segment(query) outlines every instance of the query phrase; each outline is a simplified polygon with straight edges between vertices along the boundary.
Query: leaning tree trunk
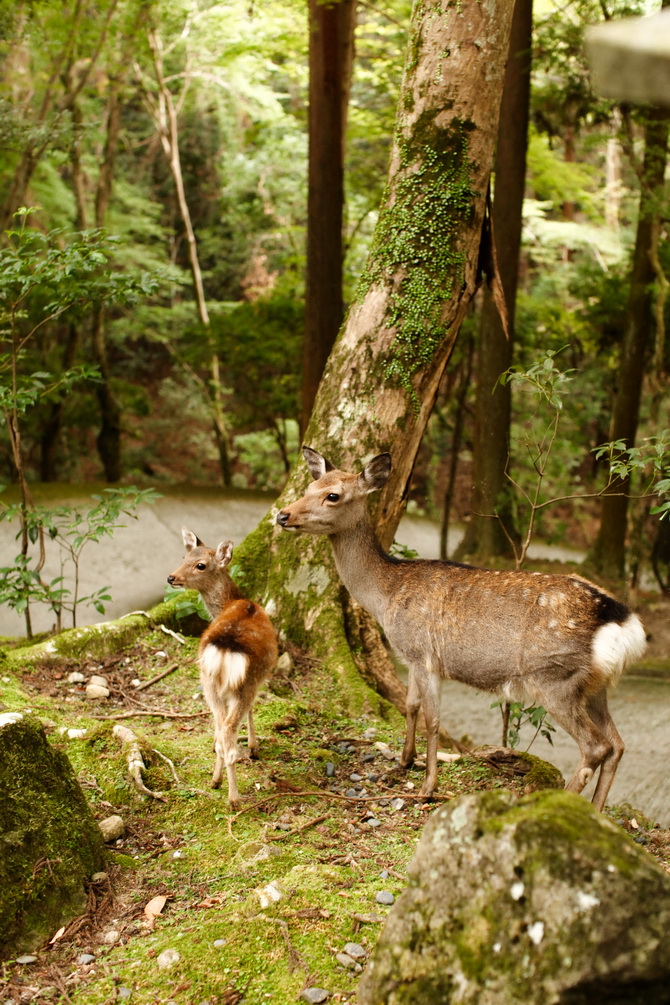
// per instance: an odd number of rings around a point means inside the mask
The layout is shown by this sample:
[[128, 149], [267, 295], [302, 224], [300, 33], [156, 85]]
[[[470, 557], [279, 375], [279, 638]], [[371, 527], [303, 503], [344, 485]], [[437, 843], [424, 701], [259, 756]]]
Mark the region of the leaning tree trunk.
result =
[[[477, 286], [477, 264], [488, 183], [492, 164], [513, 2], [502, 0], [494, 6], [466, 0], [457, 8], [442, 0], [427, 7], [419, 1], [415, 6], [410, 31], [410, 45], [400, 97], [387, 188], [365, 273], [323, 374], [305, 440], [345, 469], [357, 466], [361, 459], [386, 449], [393, 455], [393, 472], [375, 510], [377, 530], [384, 545], [390, 545], [405, 504], [417, 452], [434, 399], [460, 325]], [[372, 702], [378, 710], [386, 708], [362, 682], [359, 671], [399, 708], [404, 709], [404, 692], [385, 655], [373, 622], [344, 597], [327, 539], [291, 536], [274, 525], [276, 510], [301, 495], [309, 478], [302, 462], [294, 470], [276, 507], [238, 549], [242, 587], [267, 603], [280, 632], [324, 658], [350, 686], [348, 696], [360, 708]]]

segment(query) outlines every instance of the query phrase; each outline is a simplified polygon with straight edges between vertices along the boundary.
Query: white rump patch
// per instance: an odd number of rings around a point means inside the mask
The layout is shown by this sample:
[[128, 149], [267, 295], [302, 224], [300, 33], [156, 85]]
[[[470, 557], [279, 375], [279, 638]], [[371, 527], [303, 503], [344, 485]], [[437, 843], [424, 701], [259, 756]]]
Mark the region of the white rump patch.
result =
[[592, 640], [592, 653], [594, 666], [607, 676], [611, 685], [616, 684], [624, 670], [642, 656], [646, 648], [646, 635], [641, 622], [636, 614], [632, 614], [621, 624], [611, 622], [601, 626], [595, 633]]
[[200, 655], [198, 662], [203, 672], [210, 680], [214, 684], [221, 687], [224, 691], [237, 689], [244, 679], [248, 668], [248, 656], [242, 653], [223, 650], [212, 644], [208, 644]]

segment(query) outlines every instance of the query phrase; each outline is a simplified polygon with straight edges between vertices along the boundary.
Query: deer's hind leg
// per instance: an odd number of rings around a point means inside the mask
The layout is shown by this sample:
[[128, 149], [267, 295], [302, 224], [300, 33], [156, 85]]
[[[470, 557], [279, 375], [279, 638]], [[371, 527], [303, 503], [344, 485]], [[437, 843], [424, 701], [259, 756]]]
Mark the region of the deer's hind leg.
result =
[[225, 696], [206, 673], [201, 673], [201, 683], [204, 695], [214, 719], [214, 733], [213, 748], [215, 755], [215, 764], [211, 782], [212, 788], [219, 788], [223, 777], [224, 762], [222, 738], [222, 733], [227, 710]]
[[569, 733], [578, 745], [581, 756], [580, 762], [572, 777], [566, 786], [566, 790], [580, 793], [591, 780], [599, 767], [613, 756], [614, 745], [605, 731], [592, 717], [587, 706], [587, 700], [571, 694], [558, 710], [555, 705], [549, 710], [554, 719]]
[[620, 761], [625, 750], [625, 745], [615, 725], [608, 708], [607, 693], [605, 689], [589, 700], [588, 711], [592, 719], [605, 735], [611, 744], [611, 751], [602, 759], [598, 780], [592, 799], [594, 806], [599, 810], [603, 809]]

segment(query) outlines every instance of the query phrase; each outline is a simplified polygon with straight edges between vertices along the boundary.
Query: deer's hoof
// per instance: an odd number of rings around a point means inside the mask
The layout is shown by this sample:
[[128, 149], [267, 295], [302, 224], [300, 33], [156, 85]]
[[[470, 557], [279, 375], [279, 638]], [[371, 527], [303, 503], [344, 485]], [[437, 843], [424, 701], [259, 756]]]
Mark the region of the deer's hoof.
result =
[[221, 781], [220, 779], [213, 778], [211, 782], [211, 788], [213, 789], [217, 789], [220, 787]]

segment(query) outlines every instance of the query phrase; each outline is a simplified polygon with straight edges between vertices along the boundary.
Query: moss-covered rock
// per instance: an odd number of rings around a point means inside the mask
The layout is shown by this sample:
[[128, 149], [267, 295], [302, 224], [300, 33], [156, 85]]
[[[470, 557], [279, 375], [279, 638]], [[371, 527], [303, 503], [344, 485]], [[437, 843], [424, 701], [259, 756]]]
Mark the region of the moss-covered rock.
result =
[[517, 800], [507, 791], [464, 796], [432, 814], [408, 870], [410, 883], [393, 908], [359, 988], [360, 1005], [438, 1005], [457, 1001], [463, 1005], [527, 1005], [565, 1003], [572, 1005], [654, 1005], [670, 1001], [670, 957], [667, 952], [667, 935], [670, 922], [670, 877], [625, 834], [582, 799], [566, 792], [542, 791]]
[[0, 959], [18, 951], [32, 950], [62, 925], [86, 908], [85, 880], [104, 867], [104, 846], [101, 834], [65, 754], [51, 747], [38, 719], [11, 713], [0, 717]]
[[86, 657], [100, 659], [129, 647], [150, 627], [162, 625], [170, 630], [198, 636], [208, 624], [196, 614], [191, 613], [184, 617], [180, 617], [180, 608], [183, 608], [185, 595], [196, 596], [195, 591], [184, 591], [184, 595], [178, 595], [157, 605], [146, 612], [133, 612], [115, 620], [67, 630], [36, 643], [24, 645], [7, 651], [5, 655], [8, 666], [23, 665], [55, 659]]

